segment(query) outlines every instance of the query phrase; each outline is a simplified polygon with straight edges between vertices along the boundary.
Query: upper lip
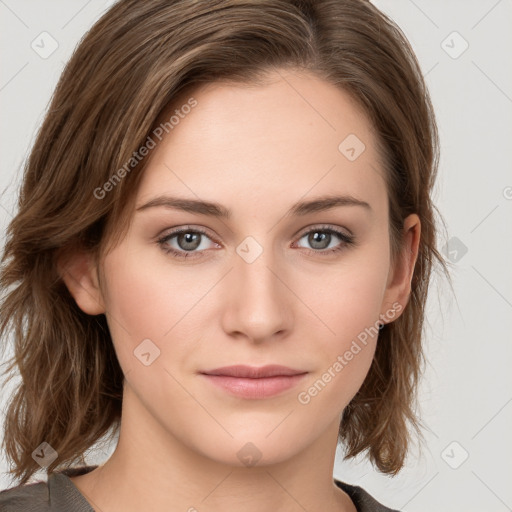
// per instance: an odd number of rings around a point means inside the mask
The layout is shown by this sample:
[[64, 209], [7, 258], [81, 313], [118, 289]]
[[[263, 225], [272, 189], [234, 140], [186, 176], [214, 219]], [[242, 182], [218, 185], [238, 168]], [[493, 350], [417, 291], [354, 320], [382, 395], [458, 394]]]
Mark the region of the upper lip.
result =
[[201, 373], [209, 375], [219, 375], [246, 378], [261, 378], [279, 376], [289, 376], [307, 373], [307, 372], [279, 365], [269, 365], [261, 367], [255, 367], [244, 365], [235, 365], [233, 366], [228, 366], [206, 371]]

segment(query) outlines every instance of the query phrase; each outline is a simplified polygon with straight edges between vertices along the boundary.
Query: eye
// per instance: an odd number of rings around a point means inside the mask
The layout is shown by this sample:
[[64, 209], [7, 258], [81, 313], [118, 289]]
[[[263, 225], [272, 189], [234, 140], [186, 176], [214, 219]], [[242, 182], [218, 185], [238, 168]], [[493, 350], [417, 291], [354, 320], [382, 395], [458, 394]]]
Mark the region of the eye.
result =
[[[203, 238], [212, 241], [207, 232], [199, 228], [185, 227], [173, 231], [158, 239], [157, 242], [164, 252], [172, 255], [177, 258], [192, 258], [201, 257], [200, 253], [209, 248], [207, 243], [203, 244]], [[352, 245], [355, 245], [355, 237], [330, 226], [317, 226], [302, 234], [299, 240], [305, 239], [312, 249], [305, 248], [308, 254], [326, 256], [338, 252]], [[337, 240], [341, 240], [338, 244], [330, 245]], [[214, 245], [219, 246], [216, 242], [212, 242]]]
[[[165, 252], [179, 258], [184, 258], [197, 257], [195, 253], [196, 249], [207, 249], [202, 242], [201, 238], [209, 238], [207, 232], [198, 228], [190, 228], [186, 227], [172, 232], [159, 239], [157, 242]], [[176, 239], [177, 249], [169, 246], [169, 242], [173, 239]]]
[[[313, 250], [307, 249], [309, 254], [318, 255], [331, 255], [345, 249], [346, 247], [355, 245], [355, 237], [329, 226], [319, 226], [311, 229], [301, 235], [300, 240], [305, 239], [308, 244], [313, 248]], [[342, 242], [331, 246], [331, 242], [336, 242], [336, 238]]]

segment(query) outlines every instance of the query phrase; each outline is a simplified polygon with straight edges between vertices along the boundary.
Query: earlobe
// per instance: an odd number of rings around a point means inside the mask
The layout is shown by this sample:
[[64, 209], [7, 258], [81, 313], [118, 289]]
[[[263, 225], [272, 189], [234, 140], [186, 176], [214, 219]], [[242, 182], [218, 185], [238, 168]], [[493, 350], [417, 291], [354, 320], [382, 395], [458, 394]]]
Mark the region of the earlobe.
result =
[[404, 248], [397, 261], [394, 270], [390, 275], [390, 279], [388, 283], [385, 296], [384, 305], [390, 308], [392, 304], [401, 304], [400, 313], [404, 310], [409, 300], [411, 289], [411, 284], [418, 255], [419, 244], [421, 233], [421, 223], [417, 214], [411, 214], [404, 220], [403, 235]]
[[69, 291], [82, 311], [90, 315], [97, 315], [105, 312], [105, 307], [96, 272], [96, 266], [90, 253], [83, 251], [77, 251], [72, 254], [62, 255], [57, 259], [57, 265], [59, 273]]

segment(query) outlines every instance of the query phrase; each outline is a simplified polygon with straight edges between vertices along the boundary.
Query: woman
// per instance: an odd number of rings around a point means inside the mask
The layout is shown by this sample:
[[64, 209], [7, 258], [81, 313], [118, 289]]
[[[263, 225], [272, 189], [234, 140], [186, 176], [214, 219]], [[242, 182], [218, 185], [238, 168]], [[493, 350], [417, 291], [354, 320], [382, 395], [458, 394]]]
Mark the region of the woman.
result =
[[[8, 371], [18, 367], [23, 381], [8, 405], [3, 446], [19, 484], [0, 493], [1, 509], [88, 511], [261, 510], [390, 511], [363, 489], [332, 478], [336, 444], [342, 442], [348, 458], [364, 452], [381, 472], [395, 475], [403, 466], [409, 442], [408, 425], [420, 432], [413, 402], [422, 361], [422, 327], [430, 274], [435, 261], [447, 270], [436, 248], [435, 208], [430, 197], [437, 170], [438, 144], [434, 112], [416, 59], [402, 32], [369, 2], [358, 0], [262, 1], [120, 0], [93, 26], [76, 50], [63, 73], [25, 169], [18, 212], [8, 228], [0, 283], [9, 290], [1, 304], [1, 334], [13, 333], [15, 355]], [[120, 435], [113, 455], [100, 466], [85, 466], [84, 452], [108, 433]], [[39, 467], [47, 468], [48, 482], [26, 484]]]

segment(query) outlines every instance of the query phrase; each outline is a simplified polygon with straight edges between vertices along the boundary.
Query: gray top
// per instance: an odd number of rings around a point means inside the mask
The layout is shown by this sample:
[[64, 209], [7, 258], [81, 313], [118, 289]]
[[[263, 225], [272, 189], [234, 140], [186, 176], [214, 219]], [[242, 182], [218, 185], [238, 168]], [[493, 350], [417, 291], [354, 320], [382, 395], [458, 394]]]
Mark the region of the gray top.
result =
[[[92, 471], [98, 465], [93, 465], [68, 469], [51, 473], [48, 477], [47, 482], [42, 481], [21, 485], [4, 490], [0, 492], [0, 512], [96, 512], [69, 478]], [[348, 484], [335, 479], [335, 484], [348, 494], [354, 503], [358, 512], [400, 512], [388, 508], [379, 503], [361, 487]]]

